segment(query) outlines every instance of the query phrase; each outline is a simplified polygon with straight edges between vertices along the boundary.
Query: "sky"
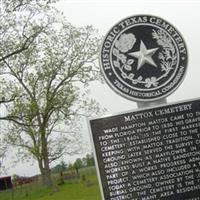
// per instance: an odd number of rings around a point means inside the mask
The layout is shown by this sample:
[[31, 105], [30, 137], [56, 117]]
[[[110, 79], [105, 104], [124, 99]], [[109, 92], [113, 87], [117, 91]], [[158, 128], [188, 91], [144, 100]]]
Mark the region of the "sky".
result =
[[[168, 103], [181, 101], [198, 98], [200, 97], [200, 63], [199, 65], [200, 54], [199, 50], [200, 44], [200, 11], [199, 13], [200, 4], [200, 0], [63, 0], [56, 4], [56, 7], [63, 12], [69, 22], [77, 26], [93, 25], [97, 29], [101, 35], [105, 35], [111, 27], [122, 19], [132, 15], [145, 14], [158, 16], [169, 22], [178, 29], [184, 39], [188, 49], [189, 57], [188, 67], [185, 79], [177, 90], [166, 99]], [[101, 106], [107, 108], [108, 113], [118, 113], [137, 109], [137, 104], [120, 96], [110, 89], [110, 88], [106, 83], [102, 84], [94, 81], [91, 85], [91, 96], [99, 102]], [[30, 163], [21, 163], [14, 167], [11, 167], [8, 171], [9, 174], [18, 174], [30, 176], [39, 173], [36, 163], [30, 166]], [[90, 144], [88, 129], [85, 121], [84, 128], [85, 140]], [[72, 160], [73, 158], [69, 157], [65, 157], [66, 160]]]

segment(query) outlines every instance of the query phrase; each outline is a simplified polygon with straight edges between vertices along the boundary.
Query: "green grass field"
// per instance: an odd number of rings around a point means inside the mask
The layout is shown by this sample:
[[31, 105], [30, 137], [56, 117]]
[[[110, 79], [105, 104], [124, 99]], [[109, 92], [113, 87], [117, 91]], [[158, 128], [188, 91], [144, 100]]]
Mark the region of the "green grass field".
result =
[[64, 185], [57, 186], [58, 191], [54, 191], [45, 187], [38, 183], [34, 183], [21, 187], [19, 187], [13, 190], [14, 191], [9, 190], [2, 192], [0, 192], [0, 200], [101, 200], [97, 178], [94, 172], [90, 170], [85, 173], [86, 180], [82, 180], [81, 178], [77, 178], [70, 180], [65, 181]]

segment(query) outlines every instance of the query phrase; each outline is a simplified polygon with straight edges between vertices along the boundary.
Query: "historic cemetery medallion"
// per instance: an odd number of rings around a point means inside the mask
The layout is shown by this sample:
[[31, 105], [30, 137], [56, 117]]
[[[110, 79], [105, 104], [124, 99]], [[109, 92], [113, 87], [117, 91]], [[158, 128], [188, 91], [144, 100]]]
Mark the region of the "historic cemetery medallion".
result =
[[137, 16], [133, 16], [122, 20], [110, 29], [105, 38], [101, 47], [100, 62], [104, 76], [109, 86], [122, 96], [135, 101], [154, 101], [166, 97], [178, 87], [182, 81], [186, 71], [187, 61], [187, 49], [184, 40], [176, 28], [166, 21], [156, 16], [144, 15], [139, 15]]

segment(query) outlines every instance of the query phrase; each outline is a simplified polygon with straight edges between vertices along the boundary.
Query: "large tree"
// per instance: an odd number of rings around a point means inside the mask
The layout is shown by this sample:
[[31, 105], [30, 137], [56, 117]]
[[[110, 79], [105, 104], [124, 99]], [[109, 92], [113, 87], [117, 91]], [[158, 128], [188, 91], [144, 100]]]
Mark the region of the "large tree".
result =
[[[0, 119], [7, 119], [6, 110], [7, 105], [15, 100], [15, 96], [13, 93], [11, 97], [9, 92], [5, 93], [1, 93], [4, 82], [3, 80], [8, 77], [2, 77], [7, 74], [7, 70], [4, 65], [6, 61], [14, 56], [19, 55], [21, 52], [26, 51], [48, 23], [42, 25], [34, 22], [34, 20], [39, 13], [44, 12], [50, 8], [50, 3], [54, 1], [48, 0], [5, 0], [0, 2], [0, 62]], [[7, 124], [0, 122], [0, 171], [2, 171], [2, 166], [3, 166], [2, 162], [5, 157], [7, 147], [8, 147], [2, 139], [3, 132], [3, 128]]]
[[[1, 94], [3, 97], [7, 96], [12, 97], [15, 101], [11, 101], [7, 107], [7, 111], [8, 115], [4, 119], [11, 120], [6, 137], [6, 141], [10, 144], [20, 147], [22, 155], [27, 155], [36, 159], [43, 178], [44, 183], [48, 185], [52, 185], [50, 170], [50, 163], [59, 158], [65, 153], [72, 153], [76, 148], [76, 142], [80, 137], [76, 129], [79, 116], [88, 115], [91, 113], [98, 112], [98, 106], [93, 99], [88, 99], [84, 88], [90, 80], [95, 80], [99, 78], [99, 72], [96, 63], [97, 53], [99, 42], [99, 38], [95, 30], [90, 26], [78, 28], [73, 26], [65, 20], [63, 16], [56, 10], [51, 11], [47, 10], [43, 6], [42, 13], [39, 7], [34, 12], [34, 18], [31, 14], [29, 21], [22, 18], [16, 22], [16, 30], [14, 40], [11, 32], [7, 37], [13, 42], [9, 45], [1, 40], [1, 49], [8, 49], [7, 55], [9, 55], [9, 50], [17, 43], [19, 47], [23, 46], [23, 41], [20, 37], [28, 38], [27, 33], [32, 38], [26, 49], [10, 56], [7, 58], [2, 59], [1, 65], [4, 70], [1, 76], [2, 87], [1, 88]], [[23, 12], [26, 18], [28, 14]], [[17, 18], [20, 13], [18, 10]], [[33, 27], [27, 29], [25, 27]]]

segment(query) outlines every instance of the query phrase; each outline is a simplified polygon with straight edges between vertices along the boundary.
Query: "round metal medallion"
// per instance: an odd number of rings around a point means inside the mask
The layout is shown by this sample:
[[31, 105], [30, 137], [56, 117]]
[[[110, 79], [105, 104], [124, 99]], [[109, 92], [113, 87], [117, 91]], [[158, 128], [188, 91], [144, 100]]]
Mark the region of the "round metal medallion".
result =
[[144, 15], [139, 15], [137, 16], [132, 16], [122, 20], [110, 29], [105, 38], [101, 47], [100, 62], [105, 79], [111, 88], [122, 96], [135, 101], [151, 101], [160, 99], [166, 97], [178, 87], [182, 81], [186, 71], [187, 65], [187, 50], [186, 45], [182, 37], [175, 27], [166, 21], [156, 16]]

